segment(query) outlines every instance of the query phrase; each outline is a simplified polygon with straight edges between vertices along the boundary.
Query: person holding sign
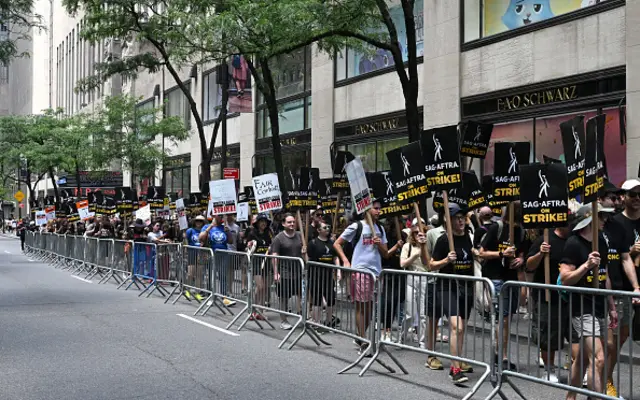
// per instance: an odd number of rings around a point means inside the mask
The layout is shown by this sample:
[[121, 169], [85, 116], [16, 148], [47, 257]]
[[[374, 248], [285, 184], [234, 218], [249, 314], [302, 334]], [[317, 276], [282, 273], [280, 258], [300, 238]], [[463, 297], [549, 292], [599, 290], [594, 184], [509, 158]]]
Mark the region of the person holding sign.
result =
[[[431, 271], [438, 271], [443, 274], [454, 274], [468, 276], [474, 276], [473, 244], [467, 230], [466, 221], [466, 213], [456, 203], [451, 203], [448, 210], [451, 216], [454, 251], [450, 251], [448, 235], [444, 234], [440, 236], [436, 242], [429, 267]], [[455, 356], [461, 355], [463, 346], [465, 326], [474, 305], [474, 286], [468, 282], [453, 282], [441, 281], [438, 288], [445, 315], [447, 316], [451, 328], [450, 347], [451, 354]], [[463, 363], [452, 361], [449, 376], [456, 385], [469, 381], [462, 369]], [[464, 364], [465, 370], [469, 371], [470, 367]]]
[[[521, 214], [520, 201], [514, 201], [512, 207], [506, 207], [501, 220], [491, 226], [481, 241], [479, 255], [482, 260], [482, 275], [493, 282], [496, 293], [500, 293], [503, 312], [502, 316], [505, 326], [502, 339], [503, 345], [502, 363], [504, 370], [508, 369], [515, 370], [516, 366], [508, 361], [508, 348], [510, 316], [518, 311], [518, 302], [520, 295], [518, 288], [513, 287], [507, 292], [500, 292], [505, 281], [518, 281], [518, 270], [524, 266], [524, 257], [525, 237], [524, 230], [520, 227]], [[513, 229], [514, 235], [512, 244], [509, 237], [509, 213], [513, 209], [515, 225]], [[499, 357], [497, 353], [494, 357], [495, 364], [499, 363]], [[496, 340], [500, 340], [496, 333]]]
[[[253, 254], [260, 254], [264, 255], [268, 254], [273, 238], [273, 234], [270, 228], [270, 220], [266, 214], [258, 214], [256, 220], [251, 228], [247, 230], [247, 248], [253, 249]], [[259, 305], [264, 305], [268, 300], [269, 294], [268, 289], [270, 286], [269, 281], [272, 275], [271, 267], [269, 269], [269, 264], [266, 260], [252, 256], [251, 260], [252, 264], [254, 281], [256, 285], [255, 290], [255, 298], [254, 302]], [[260, 320], [264, 319], [261, 313], [254, 312], [252, 318]]]
[[[222, 216], [218, 214], [214, 216], [211, 224], [205, 226], [199, 235], [199, 240], [203, 247], [210, 247], [214, 252], [219, 249], [224, 250], [228, 250], [228, 244], [233, 240], [229, 233], [228, 228], [224, 226]], [[229, 259], [225, 257], [220, 257], [221, 262], [215, 265], [220, 281], [220, 292], [225, 295], [228, 295], [229, 266], [223, 261]], [[223, 304], [228, 307], [233, 306], [236, 302], [225, 297]]]
[[[617, 326], [617, 313], [613, 299], [610, 295], [606, 300], [602, 295], [574, 294], [572, 302], [572, 326], [580, 339], [578, 352], [574, 352], [574, 359], [571, 369], [571, 385], [577, 386], [581, 383], [582, 377], [581, 372], [588, 366], [587, 372], [589, 389], [602, 393], [603, 389], [604, 349], [605, 344], [603, 339], [607, 328], [605, 309], [609, 310], [610, 323]], [[592, 288], [595, 271], [598, 270], [598, 289], [611, 289], [611, 282], [607, 273], [608, 258], [600, 256], [608, 254], [608, 245], [602, 234], [598, 235], [597, 251], [592, 251], [592, 208], [591, 203], [580, 207], [576, 214], [576, 224], [573, 229], [574, 235], [569, 238], [564, 248], [564, 254], [560, 263], [560, 280], [562, 285]], [[598, 218], [598, 225], [595, 229], [602, 230], [604, 223], [604, 218]], [[613, 209], [605, 209], [598, 205], [598, 213], [613, 212]], [[575, 393], [570, 392], [566, 399], [576, 399]]]

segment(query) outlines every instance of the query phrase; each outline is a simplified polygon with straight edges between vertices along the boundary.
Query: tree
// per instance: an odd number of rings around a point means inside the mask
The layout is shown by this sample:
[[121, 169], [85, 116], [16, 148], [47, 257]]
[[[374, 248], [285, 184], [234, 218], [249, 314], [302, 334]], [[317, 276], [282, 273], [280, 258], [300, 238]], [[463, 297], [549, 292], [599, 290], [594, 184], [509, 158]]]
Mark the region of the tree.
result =
[[27, 56], [28, 54], [19, 52], [17, 45], [17, 41], [22, 40], [31, 40], [30, 31], [33, 29], [45, 29], [42, 25], [42, 17], [34, 12], [34, 4], [33, 0], [0, 0], [0, 23], [6, 26], [8, 34], [6, 37], [0, 36], [0, 64], [7, 64], [15, 57]]
[[173, 143], [187, 139], [189, 134], [180, 118], [174, 117], [156, 118], [162, 110], [151, 108], [139, 108], [135, 106], [141, 100], [130, 96], [106, 97], [103, 109], [98, 111], [90, 121], [92, 133], [93, 159], [93, 167], [100, 168], [107, 167], [115, 161], [121, 161], [123, 169], [131, 170], [131, 187], [136, 187], [133, 179], [134, 173], [143, 176], [150, 176], [155, 175], [156, 168], [163, 162], [167, 154], [162, 143], [157, 140], [158, 136], [162, 136], [164, 140]]

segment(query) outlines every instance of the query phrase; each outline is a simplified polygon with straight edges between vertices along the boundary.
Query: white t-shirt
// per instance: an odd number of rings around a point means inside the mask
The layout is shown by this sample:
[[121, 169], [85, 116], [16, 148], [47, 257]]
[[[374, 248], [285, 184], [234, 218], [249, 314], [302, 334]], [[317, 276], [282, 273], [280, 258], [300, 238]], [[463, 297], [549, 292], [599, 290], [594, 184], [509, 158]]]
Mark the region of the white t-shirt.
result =
[[161, 231], [155, 232], [151, 231], [153, 232], [149, 232], [147, 236], [149, 242], [154, 243], [156, 240], [160, 239], [161, 236], [163, 236], [163, 232]]
[[[373, 273], [377, 276], [381, 273], [382, 267], [382, 258], [377, 246], [373, 242], [371, 230], [367, 223], [362, 220], [362, 233], [358, 242], [354, 246], [353, 254], [351, 264], [353, 268], [369, 271]], [[355, 238], [358, 223], [353, 223], [347, 227], [341, 236], [345, 241], [350, 242]], [[385, 232], [380, 230], [378, 226], [374, 225], [376, 235], [381, 238], [381, 244], [387, 244], [387, 240]]]

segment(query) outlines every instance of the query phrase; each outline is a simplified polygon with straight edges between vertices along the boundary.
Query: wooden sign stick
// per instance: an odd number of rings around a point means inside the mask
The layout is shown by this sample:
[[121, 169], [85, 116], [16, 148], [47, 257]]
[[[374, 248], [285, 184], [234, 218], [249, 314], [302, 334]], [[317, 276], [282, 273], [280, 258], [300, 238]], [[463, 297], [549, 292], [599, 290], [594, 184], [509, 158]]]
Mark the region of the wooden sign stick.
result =
[[443, 190], [442, 193], [443, 199], [444, 215], [445, 217], [446, 231], [449, 244], [449, 251], [454, 253], [455, 249], [453, 238], [452, 225], [451, 216], [449, 210], [449, 202], [448, 195], [447, 191]]
[[[544, 257], [544, 261], [545, 283], [547, 285], [551, 284], [550, 279], [550, 254], [547, 252]], [[549, 229], [544, 229], [543, 234], [543, 241], [548, 244], [549, 244]], [[546, 289], [545, 294], [545, 298], [548, 303], [550, 300], [550, 291]]]
[[[599, 224], [598, 209], [598, 205], [597, 201], [592, 201], [592, 219], [591, 223], [592, 227], [592, 252], [596, 252], [599, 251]], [[593, 273], [593, 288], [599, 288], [599, 265]], [[607, 255], [601, 255], [602, 257]]]
[[372, 234], [372, 238], [376, 238], [377, 236], [371, 216], [369, 212], [369, 210], [365, 211], [365, 218], [366, 222], [371, 230]]
[[397, 240], [401, 240], [402, 238], [402, 230], [400, 224], [399, 218], [396, 215], [394, 218], [394, 224], [396, 232], [397, 238]]
[[509, 216], [508, 220], [509, 226], [509, 235], [508, 239], [511, 246], [515, 246], [514, 235], [515, 237], [515, 223], [514, 206], [513, 202], [509, 202], [508, 207], [508, 212]]
[[473, 163], [474, 158], [470, 157], [470, 160], [468, 166], [467, 171], [471, 171]]
[[340, 207], [340, 205], [342, 197], [342, 193], [338, 192], [337, 198], [335, 211], [333, 216], [332, 227], [332, 233], [335, 234], [337, 233], [337, 227], [338, 215]]
[[306, 234], [304, 231], [304, 228], [300, 211], [298, 209], [296, 212], [296, 217], [298, 222], [298, 226], [301, 233], [303, 244], [303, 246], [307, 247]]

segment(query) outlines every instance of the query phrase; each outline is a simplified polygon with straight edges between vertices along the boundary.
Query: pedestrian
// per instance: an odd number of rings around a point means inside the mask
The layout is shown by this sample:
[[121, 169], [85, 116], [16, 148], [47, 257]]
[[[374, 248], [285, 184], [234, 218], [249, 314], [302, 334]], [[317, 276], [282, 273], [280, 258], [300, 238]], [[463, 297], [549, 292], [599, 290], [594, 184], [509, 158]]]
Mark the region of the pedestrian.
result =
[[[273, 237], [270, 227], [270, 220], [266, 214], [259, 214], [253, 224], [253, 227], [248, 229], [247, 236], [247, 246], [251, 250], [251, 254], [266, 256], [269, 252]], [[255, 283], [255, 304], [263, 306], [269, 301], [269, 288], [271, 284], [272, 276], [272, 268], [266, 257], [251, 257], [253, 279]], [[262, 315], [258, 313], [253, 313], [252, 318], [263, 319]]]
[[318, 230], [324, 220], [323, 219], [323, 213], [322, 209], [316, 209], [311, 212], [311, 216], [312, 220], [307, 230], [307, 240], [310, 241], [318, 236], [319, 233]]
[[[211, 224], [204, 226], [198, 237], [202, 247], [210, 247], [214, 252], [218, 250], [228, 250], [228, 245], [232, 237], [230, 237], [228, 228], [223, 223], [223, 217], [220, 215], [214, 215]], [[230, 273], [229, 257], [221, 256], [216, 261], [215, 267], [217, 274], [217, 278], [219, 281], [219, 287], [220, 293], [224, 296], [223, 303], [226, 307], [231, 307], [237, 303], [228, 298], [229, 294], [229, 279], [234, 277]]]
[[[309, 296], [312, 301], [312, 317], [314, 321], [333, 328], [332, 322], [333, 312], [336, 296], [335, 283], [333, 269], [315, 267], [309, 269], [310, 275], [308, 278], [309, 282]], [[330, 240], [331, 226], [320, 220], [317, 226], [317, 237], [312, 239], [308, 244], [306, 257], [306, 261], [310, 261], [340, 266], [340, 261], [334, 246], [334, 241]], [[323, 304], [326, 304], [326, 317], [324, 321], [322, 319], [322, 312]], [[337, 272], [337, 280], [341, 281], [341, 273], [339, 269]]]
[[25, 219], [22, 219], [21, 223], [18, 227], [18, 235], [20, 239], [21, 247], [21, 248], [24, 253], [25, 249], [25, 243], [27, 227], [27, 223], [26, 223]]
[[237, 251], [238, 237], [239, 237], [240, 227], [236, 222], [236, 218], [235, 214], [229, 214], [226, 216], [225, 227], [227, 230], [229, 237], [228, 250]]
[[[404, 326], [406, 306], [405, 306], [407, 287], [407, 277], [403, 274], [386, 274], [384, 279], [381, 284], [383, 288], [382, 307], [382, 320], [383, 326], [381, 340], [388, 341], [392, 341], [392, 324], [394, 319], [397, 318], [399, 326]], [[408, 241], [406, 232], [400, 231], [400, 239], [394, 225], [397, 222], [391, 218], [387, 218], [384, 227], [389, 242], [394, 243], [400, 240], [404, 242]], [[406, 244], [399, 250], [395, 252], [387, 259], [383, 259], [383, 270], [393, 270], [397, 271], [402, 270], [400, 259], [402, 250]], [[399, 332], [398, 342], [402, 344], [404, 335], [404, 329]]]

